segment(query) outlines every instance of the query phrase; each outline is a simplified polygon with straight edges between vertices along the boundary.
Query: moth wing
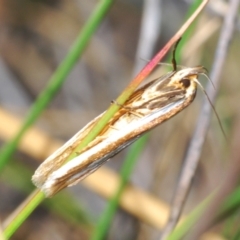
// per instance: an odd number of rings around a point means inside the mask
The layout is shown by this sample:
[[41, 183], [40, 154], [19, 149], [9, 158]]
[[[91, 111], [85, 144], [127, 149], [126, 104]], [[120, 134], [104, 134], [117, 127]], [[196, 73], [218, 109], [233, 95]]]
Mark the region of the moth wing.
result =
[[52, 172], [57, 170], [60, 166], [61, 167], [72, 152], [86, 135], [89, 133], [92, 127], [96, 122], [102, 115], [103, 113], [102, 114], [95, 118], [78, 132], [69, 140], [61, 147], [58, 149], [45, 160], [37, 169], [34, 174], [32, 178], [32, 182], [40, 189], [48, 177]]
[[164, 107], [155, 111], [151, 114], [144, 117], [132, 122], [125, 125], [124, 130], [117, 131], [113, 129], [111, 134], [105, 139], [86, 151], [82, 153], [78, 156], [65, 164], [55, 171], [51, 173], [41, 189], [47, 197], [51, 197], [62, 189], [69, 186], [75, 185], [90, 174], [97, 170], [99, 167], [112, 157], [125, 148], [133, 142], [138, 138], [145, 132], [149, 130], [147, 124], [151, 124], [153, 127], [164, 121], [165, 118], [163, 116], [168, 114], [170, 110], [176, 106], [178, 107], [183, 104], [184, 100], [182, 99], [174, 103], [171, 103]]
[[[103, 145], [108, 146], [110, 144], [114, 144], [115, 138], [107, 139], [95, 146], [91, 149], [87, 151], [73, 159], [51, 174], [47, 180], [43, 185], [41, 189], [44, 193], [46, 197], [51, 197], [61, 190], [69, 186], [75, 185], [94, 172], [99, 168], [107, 161], [123, 149], [125, 148], [137, 139], [140, 136], [137, 136], [117, 147], [112, 151], [104, 153], [104, 151], [98, 151], [104, 149]], [[101, 156], [97, 156], [99, 152], [102, 152]]]

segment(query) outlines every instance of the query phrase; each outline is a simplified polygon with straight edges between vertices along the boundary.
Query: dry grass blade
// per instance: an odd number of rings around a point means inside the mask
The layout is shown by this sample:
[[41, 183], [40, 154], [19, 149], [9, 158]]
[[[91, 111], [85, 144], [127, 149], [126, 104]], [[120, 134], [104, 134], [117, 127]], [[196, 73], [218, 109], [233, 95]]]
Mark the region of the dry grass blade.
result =
[[[184, 161], [185, 165], [180, 177], [180, 180], [175, 194], [169, 222], [167, 226], [167, 232], [171, 232], [171, 231], [175, 226], [178, 220], [183, 208], [191, 183], [193, 177], [198, 164], [202, 149], [209, 125], [211, 116], [211, 107], [207, 99], [204, 99], [197, 123], [196, 128]], [[217, 93], [217, 89], [219, 88], [221, 71], [222, 71], [225, 59], [227, 54], [229, 43], [232, 37], [234, 29], [235, 19], [237, 14], [239, 2], [238, 0], [233, 0], [229, 2], [230, 7], [226, 15], [220, 36], [216, 52], [215, 54], [213, 67], [210, 76], [214, 84], [216, 91], [211, 87], [210, 82], [207, 87], [207, 91], [210, 98], [211, 102], [215, 101]]]
[[198, 239], [198, 236], [207, 231], [211, 227], [214, 222], [216, 216], [221, 205], [228, 195], [237, 187], [239, 183], [240, 169], [240, 154], [239, 150], [240, 134], [240, 115], [239, 113], [235, 123], [233, 130], [233, 134], [231, 146], [231, 156], [230, 154], [231, 163], [224, 177], [219, 176], [219, 183], [223, 183], [215, 196], [212, 202], [205, 211], [198, 223], [192, 230], [193, 233], [189, 236], [189, 239]]

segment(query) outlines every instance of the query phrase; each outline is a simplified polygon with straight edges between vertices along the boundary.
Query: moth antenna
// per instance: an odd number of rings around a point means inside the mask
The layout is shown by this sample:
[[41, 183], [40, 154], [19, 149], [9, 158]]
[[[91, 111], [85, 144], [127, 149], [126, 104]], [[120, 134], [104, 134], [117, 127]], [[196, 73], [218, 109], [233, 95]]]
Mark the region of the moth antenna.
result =
[[215, 86], [211, 79], [210, 79], [206, 73], [202, 73], [202, 75], [206, 77], [212, 85], [214, 89], [215, 90], [216, 90]]
[[173, 49], [172, 60], [173, 71], [176, 71], [177, 69], [176, 54], [176, 50], [178, 45], [181, 40], [181, 36], [176, 42]]
[[[216, 117], [221, 130], [223, 134], [226, 141], [228, 140], [227, 136], [224, 130], [222, 123], [216, 110], [207, 93], [200, 82], [196, 79], [192, 80], [195, 82], [196, 82], [203, 92], [207, 98], [210, 105]], [[208, 79], [212, 82], [209, 77]], [[205, 75], [204, 73], [203, 75]]]

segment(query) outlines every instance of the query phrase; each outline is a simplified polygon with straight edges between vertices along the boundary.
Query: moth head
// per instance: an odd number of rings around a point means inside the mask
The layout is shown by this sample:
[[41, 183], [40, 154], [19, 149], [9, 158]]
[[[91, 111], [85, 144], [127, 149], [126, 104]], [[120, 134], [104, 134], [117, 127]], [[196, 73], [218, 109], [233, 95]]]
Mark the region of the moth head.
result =
[[173, 75], [169, 84], [172, 85], [174, 85], [176, 88], [181, 89], [186, 91], [186, 96], [188, 96], [193, 94], [196, 92], [197, 86], [198, 85], [200, 84], [198, 80], [199, 73], [200, 74], [206, 75], [207, 72], [205, 68], [201, 66], [197, 66], [197, 67], [190, 68], [186, 68], [175, 72], [175, 74]]

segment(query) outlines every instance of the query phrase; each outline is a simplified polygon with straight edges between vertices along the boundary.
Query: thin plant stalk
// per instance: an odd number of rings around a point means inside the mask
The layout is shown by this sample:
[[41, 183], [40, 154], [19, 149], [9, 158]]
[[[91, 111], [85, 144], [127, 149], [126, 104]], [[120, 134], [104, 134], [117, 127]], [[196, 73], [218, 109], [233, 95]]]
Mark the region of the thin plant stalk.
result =
[[206, 198], [196, 207], [191, 211], [191, 212], [179, 225], [166, 239], [167, 240], [180, 240], [184, 237], [194, 224], [196, 224], [198, 220], [204, 212], [204, 211], [209, 205], [213, 199], [214, 196], [216, 192], [213, 192]]

